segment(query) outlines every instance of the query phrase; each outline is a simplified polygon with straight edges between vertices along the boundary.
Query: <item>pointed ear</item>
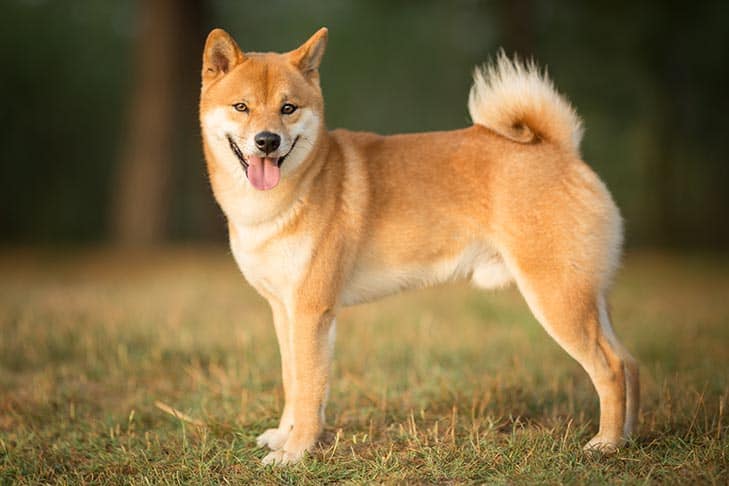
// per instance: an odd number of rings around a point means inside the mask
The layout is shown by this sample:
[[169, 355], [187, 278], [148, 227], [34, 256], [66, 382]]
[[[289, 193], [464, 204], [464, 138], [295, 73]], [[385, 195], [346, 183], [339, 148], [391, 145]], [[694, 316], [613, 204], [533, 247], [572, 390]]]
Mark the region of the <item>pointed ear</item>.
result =
[[225, 31], [221, 29], [214, 29], [209, 34], [206, 41], [203, 56], [202, 78], [204, 82], [210, 81], [218, 77], [226, 74], [233, 68], [244, 60], [244, 55], [233, 38]]
[[322, 27], [308, 40], [302, 45], [288, 54], [290, 61], [301, 70], [301, 72], [307, 76], [318, 69], [322, 59], [326, 47], [328, 28]]

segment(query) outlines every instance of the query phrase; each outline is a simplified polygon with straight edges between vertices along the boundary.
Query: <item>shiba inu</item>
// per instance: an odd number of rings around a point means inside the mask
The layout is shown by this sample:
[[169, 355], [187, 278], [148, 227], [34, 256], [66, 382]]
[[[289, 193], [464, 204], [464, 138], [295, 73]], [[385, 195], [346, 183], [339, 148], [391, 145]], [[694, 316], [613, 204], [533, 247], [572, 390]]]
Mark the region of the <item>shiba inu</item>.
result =
[[285, 464], [299, 461], [316, 443], [322, 429], [337, 309], [404, 290], [458, 280], [468, 280], [480, 288], [494, 288], [515, 282], [538, 322], [586, 370], [600, 397], [600, 429], [584, 448], [611, 452], [633, 433], [639, 403], [638, 366], [612, 331], [606, 295], [620, 256], [623, 222], [606, 186], [580, 158], [581, 120], [540, 69], [500, 55], [493, 64], [477, 69], [467, 105], [474, 125], [453, 131], [386, 136], [343, 130], [327, 131], [318, 69], [325, 50], [328, 32], [324, 27], [297, 49], [284, 54], [244, 52], [223, 29], [210, 32], [203, 53], [200, 117], [206, 161], [213, 192], [227, 219], [232, 253], [245, 278], [270, 304], [281, 356], [285, 404], [279, 425], [258, 436], [258, 444], [272, 449], [263, 462]]

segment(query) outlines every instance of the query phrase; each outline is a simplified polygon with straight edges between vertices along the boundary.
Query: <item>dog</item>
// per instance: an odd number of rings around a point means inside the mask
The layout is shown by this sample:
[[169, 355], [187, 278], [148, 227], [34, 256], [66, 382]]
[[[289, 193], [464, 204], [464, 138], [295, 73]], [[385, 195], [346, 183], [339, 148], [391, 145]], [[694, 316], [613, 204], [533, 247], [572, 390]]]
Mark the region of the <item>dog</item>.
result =
[[203, 52], [200, 118], [204, 152], [213, 193], [227, 219], [231, 252], [245, 278], [270, 304], [281, 356], [285, 403], [278, 427], [267, 430], [257, 438], [258, 446], [271, 448], [263, 463], [287, 464], [297, 462], [315, 446], [323, 426], [337, 311], [343, 306], [362, 303], [408, 289], [464, 279], [485, 290], [515, 283], [541, 326], [586, 370], [599, 396], [600, 414], [599, 432], [584, 446], [589, 451], [614, 452], [635, 430], [639, 400], [638, 365], [612, 331], [606, 295], [621, 255], [622, 218], [605, 185], [579, 157], [583, 123], [567, 100], [558, 93], [544, 71], [501, 53], [492, 64], [476, 69], [467, 107], [474, 125], [450, 131], [386, 136], [326, 128], [319, 69], [327, 42], [327, 29], [323, 27], [302, 45], [286, 54], [243, 52], [229, 34], [218, 28], [209, 33]]

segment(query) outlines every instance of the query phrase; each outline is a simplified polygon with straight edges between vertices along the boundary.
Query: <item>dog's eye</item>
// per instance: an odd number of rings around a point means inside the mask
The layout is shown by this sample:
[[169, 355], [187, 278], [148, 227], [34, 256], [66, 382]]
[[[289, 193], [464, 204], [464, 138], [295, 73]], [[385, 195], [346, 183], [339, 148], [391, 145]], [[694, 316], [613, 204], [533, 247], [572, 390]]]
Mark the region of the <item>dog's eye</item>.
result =
[[286, 103], [282, 106], [281, 111], [281, 113], [285, 115], [289, 115], [293, 113], [297, 110], [296, 106], [290, 103]]
[[247, 104], [240, 102], [232, 105], [235, 110], [241, 112], [247, 112], [248, 110]]

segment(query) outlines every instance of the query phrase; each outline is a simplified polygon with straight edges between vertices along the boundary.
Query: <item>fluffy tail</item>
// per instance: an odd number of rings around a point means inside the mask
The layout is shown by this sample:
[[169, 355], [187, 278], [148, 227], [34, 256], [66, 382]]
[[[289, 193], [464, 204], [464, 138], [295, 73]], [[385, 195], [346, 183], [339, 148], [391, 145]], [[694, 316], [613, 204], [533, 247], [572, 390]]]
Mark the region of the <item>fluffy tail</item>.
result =
[[545, 140], [578, 154], [583, 131], [582, 122], [568, 101], [558, 93], [545, 72], [541, 72], [533, 62], [524, 64], [517, 58], [509, 59], [502, 50], [497, 57], [496, 61], [474, 70], [474, 83], [469, 94], [468, 109], [473, 122], [487, 127], [503, 136], [520, 143], [532, 143], [539, 140]]

